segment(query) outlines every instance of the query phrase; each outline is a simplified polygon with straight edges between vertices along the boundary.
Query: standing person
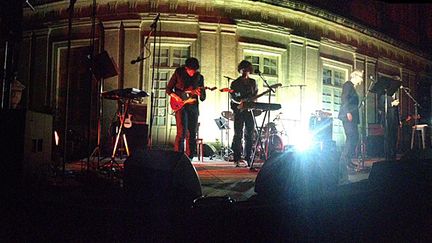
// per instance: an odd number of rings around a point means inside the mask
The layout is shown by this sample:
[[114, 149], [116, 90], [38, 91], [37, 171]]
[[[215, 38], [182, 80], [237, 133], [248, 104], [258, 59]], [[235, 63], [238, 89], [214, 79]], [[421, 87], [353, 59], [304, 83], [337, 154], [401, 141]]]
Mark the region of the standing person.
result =
[[[185, 61], [185, 65], [176, 69], [166, 87], [166, 93], [176, 102], [182, 104], [181, 109], [175, 111], [176, 124], [177, 130], [174, 147], [174, 150], [178, 152], [185, 152], [185, 148], [184, 143], [186, 138], [186, 155], [192, 159], [196, 154], [196, 140], [197, 130], [199, 111], [198, 100], [203, 101], [205, 100], [206, 96], [204, 85], [204, 77], [197, 71], [199, 68], [199, 61], [195, 58], [191, 57]], [[185, 103], [184, 101], [188, 99], [194, 101]]]
[[[238, 107], [241, 102], [252, 98], [256, 96], [258, 92], [256, 81], [248, 76], [253, 72], [253, 66], [249, 61], [243, 60], [238, 64], [238, 72], [242, 75], [232, 82], [230, 86], [231, 92], [231, 102], [230, 104], [234, 114], [234, 135], [232, 145], [234, 160], [236, 167], [238, 167], [241, 160], [242, 150], [242, 139], [244, 133], [245, 143], [245, 157], [247, 165], [250, 167], [251, 163], [251, 159], [253, 142], [254, 127], [253, 114], [248, 109], [240, 110]], [[243, 127], [246, 130], [243, 132]]]
[[351, 160], [355, 152], [356, 147], [358, 143], [359, 135], [358, 129], [359, 119], [359, 97], [355, 89], [363, 80], [363, 71], [359, 70], [354, 70], [350, 76], [350, 80], [346, 81], [343, 86], [341, 97], [341, 105], [338, 117], [343, 123], [344, 130], [346, 138], [345, 145], [341, 154], [339, 162], [339, 184], [345, 184], [349, 182], [348, 178], [348, 174], [347, 170], [353, 171], [357, 166]]
[[[386, 134], [385, 139], [386, 137], [385, 146], [385, 158], [388, 160], [396, 160], [398, 133], [399, 126], [401, 125], [399, 115], [399, 100], [392, 96], [387, 96], [383, 94], [379, 98], [378, 112], [379, 110], [381, 124]], [[387, 124], [386, 121], [385, 106], [385, 102], [387, 102]]]

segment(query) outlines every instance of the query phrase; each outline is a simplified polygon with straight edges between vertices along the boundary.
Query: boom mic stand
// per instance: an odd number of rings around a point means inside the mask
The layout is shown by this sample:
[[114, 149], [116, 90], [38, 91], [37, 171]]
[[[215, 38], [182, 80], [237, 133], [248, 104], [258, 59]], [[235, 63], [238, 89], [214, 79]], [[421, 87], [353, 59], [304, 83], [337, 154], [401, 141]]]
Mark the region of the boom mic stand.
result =
[[414, 123], [414, 127], [417, 127], [418, 109], [419, 108], [421, 108], [420, 104], [416, 101], [416, 100], [411, 94], [409, 91], [410, 91], [410, 89], [406, 87], [401, 86], [401, 87], [404, 91], [407, 96], [414, 102], [414, 117], [415, 115]]
[[[157, 24], [159, 21], [160, 17], [160, 13], [159, 12], [155, 18], [154, 18], [153, 22], [150, 26], [151, 29], [145, 40], [143, 48], [144, 48], [136, 59], [131, 61], [131, 65], [142, 61], [151, 56], [149, 55], [144, 57], [145, 49], [147, 49], [147, 44], [150, 37], [153, 33], [156, 33], [153, 37], [153, 56], [152, 71], [151, 90], [150, 105], [151, 103], [150, 117], [150, 121], [148, 131], [148, 135], [147, 142], [148, 148], [152, 148], [152, 130], [154, 117], [155, 111], [154, 113], [155, 107], [155, 93], [154, 89], [155, 77], [155, 61], [156, 45], [157, 28]], [[157, 59], [160, 61], [160, 58]], [[159, 54], [160, 56], [160, 51]]]
[[[257, 69], [256, 71], [255, 69], [255, 73], [259, 75], [259, 76], [263, 81], [267, 87], [270, 91], [270, 92], [268, 95], [268, 104], [272, 103], [271, 102], [271, 93], [275, 93], [275, 89], [274, 89], [268, 84], [267, 80], [263, 77], [261, 72]], [[269, 140], [269, 132], [266, 132], [265, 135], [265, 152], [264, 150], [265, 160], [269, 159], [268, 158], [268, 154]], [[270, 110], [268, 110], [267, 113], [267, 124], [270, 124]], [[259, 137], [256, 139], [260, 139]], [[265, 117], [264, 118], [265, 120]]]
[[364, 140], [366, 135], [366, 127], [365, 123], [366, 119], [366, 108], [365, 104], [366, 100], [367, 99], [373, 84], [374, 84], [374, 79], [371, 75], [370, 77], [371, 83], [370, 83], [368, 88], [358, 107], [358, 109], [362, 108], [363, 106], [362, 119], [362, 123], [360, 143], [360, 154], [358, 157], [360, 163], [356, 170], [357, 171], [359, 172], [364, 171], [369, 169], [364, 166], [366, 156], [366, 145]]

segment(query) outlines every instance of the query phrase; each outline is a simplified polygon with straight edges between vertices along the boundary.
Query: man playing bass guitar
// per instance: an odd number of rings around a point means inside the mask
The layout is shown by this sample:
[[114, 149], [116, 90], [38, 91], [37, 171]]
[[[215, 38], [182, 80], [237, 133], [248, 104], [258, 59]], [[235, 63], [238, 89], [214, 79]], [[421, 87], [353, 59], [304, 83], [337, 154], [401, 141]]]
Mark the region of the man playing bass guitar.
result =
[[[239, 109], [239, 103], [245, 100], [256, 97], [258, 91], [256, 81], [248, 76], [253, 72], [253, 66], [249, 61], [243, 60], [238, 64], [238, 71], [242, 75], [232, 82], [230, 88], [232, 90], [231, 95], [231, 102], [230, 104], [234, 114], [234, 135], [232, 144], [232, 148], [234, 153], [234, 162], [236, 167], [238, 167], [241, 160], [242, 148], [242, 139], [244, 133], [245, 141], [245, 159], [248, 166], [250, 167], [251, 163], [252, 148], [253, 144], [254, 122], [252, 113], [246, 109]], [[246, 131], [242, 131], [244, 127]]]
[[[177, 131], [174, 146], [174, 150], [178, 152], [185, 152], [185, 148], [184, 143], [186, 138], [186, 155], [192, 159], [196, 154], [196, 137], [199, 113], [198, 100], [203, 101], [205, 100], [206, 96], [204, 85], [204, 77], [197, 71], [199, 68], [199, 61], [195, 58], [192, 57], [185, 60], [185, 65], [176, 69], [166, 87], [166, 93], [175, 101], [171, 103], [179, 103], [183, 105], [177, 110], [176, 108], [175, 114]], [[193, 101], [191, 102], [183, 102], [186, 100]]]

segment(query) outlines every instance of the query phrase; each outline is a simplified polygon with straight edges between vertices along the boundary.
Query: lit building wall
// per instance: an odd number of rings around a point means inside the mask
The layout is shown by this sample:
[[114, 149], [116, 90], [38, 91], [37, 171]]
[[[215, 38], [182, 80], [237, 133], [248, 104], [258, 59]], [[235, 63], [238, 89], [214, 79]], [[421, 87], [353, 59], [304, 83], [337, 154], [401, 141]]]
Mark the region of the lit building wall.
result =
[[[379, 34], [340, 17], [326, 13], [309, 11], [301, 5], [283, 4], [279, 5], [255, 1], [219, 1], [215, 0], [199, 1], [123, 1], [106, 0], [98, 1], [96, 35], [97, 51], [106, 50], [118, 65], [119, 75], [103, 80], [103, 91], [133, 87], [155, 94], [152, 137], [154, 144], [171, 146], [175, 136], [175, 121], [168, 104], [169, 100], [164, 94], [164, 86], [177, 66], [181, 64], [188, 55], [199, 58], [206, 87], [229, 88], [230, 81], [225, 76], [234, 78], [238, 76], [236, 65], [243, 59], [249, 60], [263, 73], [263, 77], [271, 84], [278, 83], [283, 84], [269, 100], [282, 105], [281, 110], [271, 112], [270, 121], [279, 116], [279, 129], [284, 129], [287, 133], [300, 127], [307, 127], [311, 113], [321, 110], [331, 113], [334, 119], [333, 139], [341, 146], [344, 138], [341, 122], [336, 119], [340, 102], [341, 86], [353, 69], [365, 69], [365, 81], [357, 90], [363, 97], [372, 81], [380, 75], [401, 76], [404, 83], [415, 91], [416, 83], [420, 80], [431, 80], [431, 60], [420, 53], [402, 48], [395, 41], [391, 44], [381, 39]], [[32, 57], [30, 64], [21, 68], [24, 85], [31, 88], [28, 98], [30, 107], [36, 110], [49, 108], [55, 110], [64, 104], [59, 103], [60, 68], [62, 61], [58, 59], [60, 49], [64, 50], [67, 38], [67, 3], [58, 1], [36, 6], [36, 12], [25, 11], [26, 25], [22, 51]], [[213, 119], [221, 117], [221, 112], [228, 110], [228, 94], [216, 91], [207, 91], [207, 100], [200, 105], [200, 135], [206, 143], [221, 140], [221, 134]], [[90, 45], [91, 11], [92, 1], [76, 1], [72, 35], [72, 48]], [[130, 64], [145, 49], [144, 44], [154, 17], [160, 12], [160, 52], [157, 38], [158, 61], [163, 64], [158, 68], [152, 66], [153, 61], [151, 56], [140, 63]], [[103, 99], [102, 143], [109, 143], [109, 130], [116, 111], [117, 102]], [[376, 122], [376, 96], [370, 95], [362, 112], [363, 127]], [[411, 113], [412, 102], [400, 93], [402, 112]], [[141, 105], [147, 108], [146, 123], [151, 121], [151, 101], [147, 97]], [[252, 75], [258, 82], [260, 93], [266, 89], [259, 75]], [[145, 55], [153, 53], [153, 38], [150, 37]], [[160, 70], [152, 84], [153, 70]], [[268, 102], [268, 96], [262, 96], [258, 102]], [[263, 115], [256, 117], [260, 125]], [[228, 136], [232, 142], [233, 129]], [[222, 134], [225, 143], [228, 134]]]

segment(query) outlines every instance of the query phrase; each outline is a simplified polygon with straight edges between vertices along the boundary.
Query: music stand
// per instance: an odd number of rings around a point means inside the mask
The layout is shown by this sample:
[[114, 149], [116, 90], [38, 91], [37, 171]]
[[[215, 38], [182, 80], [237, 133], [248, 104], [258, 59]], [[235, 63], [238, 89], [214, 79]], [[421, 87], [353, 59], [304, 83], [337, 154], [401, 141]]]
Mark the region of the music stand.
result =
[[389, 157], [387, 140], [388, 140], [388, 102], [387, 103], [388, 96], [392, 96], [399, 88], [401, 86], [401, 82], [387, 77], [381, 76], [376, 83], [373, 84], [370, 90], [370, 92], [376, 93], [379, 98], [383, 94], [385, 98], [384, 107], [385, 126], [384, 135], [384, 148], [386, 159], [385, 157], [386, 160], [390, 159]]
[[228, 120], [222, 117], [220, 117], [213, 120], [215, 121], [215, 122], [221, 132], [221, 156], [222, 160], [224, 157], [224, 153], [225, 147], [224, 149], [223, 135], [223, 131], [226, 130], [230, 129], [229, 125]]

